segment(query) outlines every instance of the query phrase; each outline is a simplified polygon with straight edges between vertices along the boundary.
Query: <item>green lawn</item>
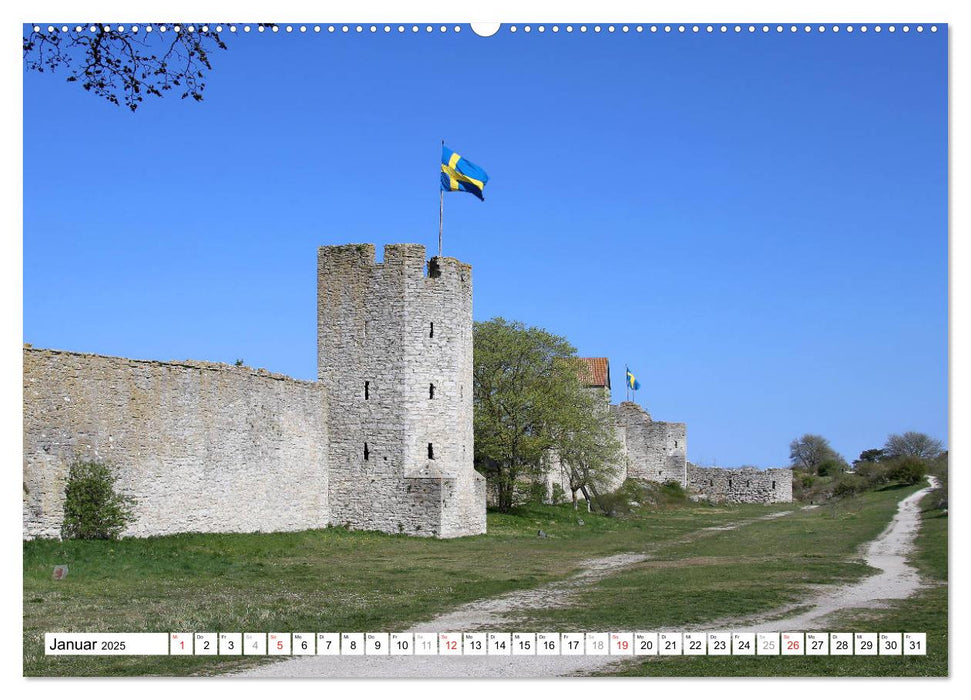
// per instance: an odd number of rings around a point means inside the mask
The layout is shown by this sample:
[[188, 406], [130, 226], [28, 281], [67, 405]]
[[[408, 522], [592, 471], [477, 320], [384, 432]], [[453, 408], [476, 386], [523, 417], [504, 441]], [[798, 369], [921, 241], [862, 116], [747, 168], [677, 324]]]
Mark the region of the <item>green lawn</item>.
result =
[[[893, 511], [891, 507], [915, 488], [870, 492], [837, 506], [835, 511], [822, 508], [792, 516], [770, 524], [758, 523], [700, 542], [690, 550], [694, 555], [718, 556], [724, 564], [711, 564], [708, 577], [695, 573], [685, 592], [676, 592], [677, 580], [651, 577], [649, 569], [621, 574], [621, 578], [638, 578], [637, 586], [627, 590], [653, 591], [641, 600], [634, 600], [626, 614], [635, 629], [649, 629], [681, 615], [688, 618], [690, 611], [671, 615], [666, 606], [672, 603], [683, 610], [691, 600], [705, 611], [695, 617], [706, 618], [709, 611], [731, 614], [749, 612], [760, 600], [780, 602], [799, 599], [795, 592], [810, 583], [835, 582], [864, 573], [865, 567], [852, 563], [856, 546], [880, 533]], [[830, 631], [877, 632], [927, 632], [928, 656], [886, 657], [661, 657], [625, 665], [616, 675], [641, 676], [946, 676], [948, 672], [947, 623], [947, 517], [939, 511], [925, 510], [913, 562], [929, 585], [916, 596], [881, 609], [846, 611], [829, 624]], [[643, 624], [658, 606], [662, 623]], [[738, 552], [750, 557], [744, 564], [730, 561]], [[613, 576], [600, 584], [608, 588], [618, 586]], [[779, 547], [784, 539], [793, 544], [788, 551]], [[621, 606], [615, 605], [608, 612], [617, 617]], [[678, 557], [678, 547], [665, 550], [673, 557]], [[585, 602], [592, 605], [596, 596], [593, 591]], [[928, 507], [933, 496], [927, 496], [921, 506]], [[785, 581], [798, 581], [796, 586], [787, 586]], [[748, 572], [748, 582], [740, 569]]]
[[[573, 609], [534, 611], [522, 619], [523, 628], [559, 631], [641, 629], [705, 623], [799, 601], [816, 585], [854, 580], [871, 571], [859, 561], [858, 546], [877, 535], [890, 519], [899, 500], [914, 490], [898, 488], [868, 493], [840, 504], [752, 522], [754, 518], [799, 506], [713, 506], [685, 504], [621, 519], [581, 513], [582, 527], [569, 507], [530, 507], [508, 515], [489, 513], [489, 534], [455, 540], [434, 540], [332, 529], [295, 533], [269, 534], [184, 535], [110, 542], [24, 542], [24, 674], [29, 675], [213, 675], [269, 660], [208, 657], [44, 657], [42, 647], [44, 631], [168, 632], [173, 631], [396, 631], [470, 601], [567, 577], [588, 558], [622, 552], [649, 552], [652, 559], [594, 583]], [[947, 587], [943, 584], [904, 604], [842, 620], [842, 630], [928, 631], [929, 657], [903, 659], [827, 657], [773, 659], [730, 657], [667, 657], [624, 667], [625, 675], [946, 675]], [[945, 578], [947, 518], [928, 512], [914, 561], [928, 578]], [[67, 580], [51, 581], [52, 566], [67, 563], [71, 569]], [[746, 523], [733, 530], [711, 530], [735, 523]], [[541, 528], [549, 537], [536, 537]]]
[[[260, 534], [194, 534], [110, 542], [36, 541], [24, 543], [24, 671], [26, 675], [80, 675], [211, 674], [267, 661], [204, 657], [44, 657], [42, 649], [43, 632], [57, 631], [167, 632], [172, 631], [397, 631], [469, 601], [562, 578], [577, 570], [582, 560], [612, 553], [650, 549], [703, 528], [757, 516], [780, 508], [758, 506], [714, 507], [689, 505], [624, 520], [582, 513], [583, 526], [568, 506], [527, 508], [508, 515], [489, 513], [488, 534], [449, 541], [349, 531], [338, 528], [296, 533]], [[61, 582], [50, 579], [55, 564], [68, 564], [69, 576]], [[549, 537], [536, 537], [541, 528]]]

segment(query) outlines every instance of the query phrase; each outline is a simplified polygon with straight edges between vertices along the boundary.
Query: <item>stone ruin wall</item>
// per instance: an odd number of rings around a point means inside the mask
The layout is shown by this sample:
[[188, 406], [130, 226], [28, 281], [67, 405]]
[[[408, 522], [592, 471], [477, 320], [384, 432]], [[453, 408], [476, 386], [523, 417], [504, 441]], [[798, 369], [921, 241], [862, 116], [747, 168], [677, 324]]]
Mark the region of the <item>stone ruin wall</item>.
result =
[[333, 523], [358, 528], [447, 537], [484, 533], [485, 529], [485, 479], [473, 469], [472, 404], [472, 294], [470, 266], [450, 258], [432, 258], [425, 273], [425, 247], [418, 245], [386, 245], [383, 263], [376, 263], [373, 244], [322, 247], [318, 253], [318, 377], [330, 397], [329, 432], [331, 436], [330, 499]]
[[324, 527], [328, 522], [326, 397], [320, 385], [252, 369], [211, 363], [145, 361], [53, 350], [23, 349], [24, 538], [59, 537], [63, 514], [64, 489], [70, 464], [78, 459], [104, 461], [117, 468], [119, 491], [136, 496], [135, 519], [123, 535], [145, 536], [189, 532], [293, 531]]
[[671, 481], [686, 485], [686, 424], [654, 421], [645, 409], [633, 402], [623, 402], [611, 408], [617, 424], [623, 428], [625, 436], [623, 453], [628, 477], [645, 481], [664, 483]]
[[792, 470], [787, 468], [769, 469], [764, 470], [753, 468], [706, 468], [688, 464], [688, 486], [691, 491], [714, 502], [755, 503], [792, 503]]

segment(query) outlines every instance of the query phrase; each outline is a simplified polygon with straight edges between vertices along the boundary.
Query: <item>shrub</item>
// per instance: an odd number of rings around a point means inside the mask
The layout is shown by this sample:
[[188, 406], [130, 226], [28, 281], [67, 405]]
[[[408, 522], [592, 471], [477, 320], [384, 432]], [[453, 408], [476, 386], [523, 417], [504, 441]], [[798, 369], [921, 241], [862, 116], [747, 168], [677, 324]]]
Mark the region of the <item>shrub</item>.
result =
[[552, 487], [551, 499], [551, 503], [555, 505], [560, 504], [566, 501], [566, 493], [560, 483], [554, 483]]
[[874, 486], [885, 484], [891, 480], [888, 478], [889, 466], [886, 462], [860, 462], [856, 467], [855, 472], [857, 475], [866, 480], [869, 485]]
[[855, 474], [846, 474], [840, 478], [834, 487], [833, 492], [833, 496], [837, 498], [843, 498], [852, 496], [861, 493], [867, 489], [869, 485], [865, 479]]
[[76, 461], [70, 468], [65, 491], [64, 516], [61, 535], [70, 539], [116, 539], [134, 517], [132, 509], [136, 499], [116, 492], [115, 485], [117, 478], [107, 464], [90, 461]]
[[889, 480], [901, 482], [907, 484], [917, 484], [924, 478], [927, 472], [927, 465], [926, 461], [917, 457], [909, 456], [892, 459], [888, 464], [887, 476]]

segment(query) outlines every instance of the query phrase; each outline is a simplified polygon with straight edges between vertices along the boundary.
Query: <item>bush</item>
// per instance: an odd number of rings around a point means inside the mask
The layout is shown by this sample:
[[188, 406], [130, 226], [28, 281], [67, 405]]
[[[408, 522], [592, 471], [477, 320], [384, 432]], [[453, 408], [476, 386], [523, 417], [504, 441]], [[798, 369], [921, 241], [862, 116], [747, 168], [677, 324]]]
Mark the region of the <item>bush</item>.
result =
[[550, 500], [553, 505], [564, 503], [566, 500], [566, 493], [560, 483], [554, 483], [552, 487], [552, 491]]
[[867, 490], [869, 485], [864, 477], [854, 474], [846, 474], [837, 482], [833, 490], [833, 496], [837, 498], [843, 498], [852, 496]]
[[65, 491], [64, 514], [62, 536], [69, 539], [116, 539], [134, 517], [132, 509], [136, 499], [115, 492], [117, 478], [108, 465], [89, 461], [77, 461], [70, 468]]
[[835, 459], [826, 459], [817, 466], [817, 474], [820, 476], [835, 476], [844, 471], [845, 471], [845, 465], [842, 461]]
[[926, 461], [917, 457], [909, 456], [904, 456], [889, 461], [887, 475], [889, 480], [896, 481], [911, 485], [919, 483], [925, 476], [927, 472], [927, 465]]
[[890, 480], [888, 476], [889, 466], [887, 463], [875, 462], [861, 462], [856, 465], [855, 473], [862, 478], [866, 480], [869, 485], [874, 486], [885, 484]]

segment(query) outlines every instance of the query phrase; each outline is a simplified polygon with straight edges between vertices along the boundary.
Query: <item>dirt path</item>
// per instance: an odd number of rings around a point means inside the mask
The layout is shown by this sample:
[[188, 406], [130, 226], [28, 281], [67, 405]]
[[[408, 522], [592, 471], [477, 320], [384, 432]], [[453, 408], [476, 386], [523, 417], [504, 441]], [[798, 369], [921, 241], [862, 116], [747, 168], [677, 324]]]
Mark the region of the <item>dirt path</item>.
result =
[[[249, 670], [238, 675], [250, 677], [419, 678], [479, 677], [538, 678], [587, 674], [623, 662], [616, 657], [590, 656], [425, 656], [351, 657], [313, 656], [295, 658]], [[919, 525], [918, 501], [937, 483], [931, 476], [931, 485], [901, 501], [896, 515], [886, 530], [868, 546], [866, 561], [869, 565], [881, 569], [880, 573], [803, 604], [814, 605], [808, 612], [763, 623], [753, 619], [729, 621], [708, 625], [705, 629], [728, 629], [735, 631], [801, 630], [809, 623], [845, 608], [871, 606], [877, 600], [907, 598], [920, 586], [918, 574], [906, 561]], [[583, 562], [583, 569], [572, 577], [536, 588], [473, 602], [411, 628], [406, 632], [438, 632], [510, 629], [510, 620], [519, 612], [531, 609], [569, 606], [577, 594], [591, 584], [619, 570], [650, 559], [649, 553], [625, 553]], [[685, 539], [691, 540], [758, 520], [773, 519], [796, 511], [783, 511], [760, 518], [702, 530]]]
[[761, 621], [753, 618], [727, 622], [732, 631], [743, 632], [766, 631], [799, 631], [819, 626], [829, 616], [837, 612], [853, 608], [880, 607], [887, 601], [905, 599], [915, 594], [921, 586], [920, 576], [916, 569], [908, 563], [907, 558], [913, 547], [920, 525], [919, 501], [930, 491], [938, 486], [938, 480], [932, 476], [927, 476], [930, 485], [900, 501], [896, 514], [885, 530], [867, 546], [864, 558], [867, 565], [881, 571], [855, 583], [819, 594], [813, 599], [803, 603], [798, 607], [813, 606], [807, 611], [773, 620]]

